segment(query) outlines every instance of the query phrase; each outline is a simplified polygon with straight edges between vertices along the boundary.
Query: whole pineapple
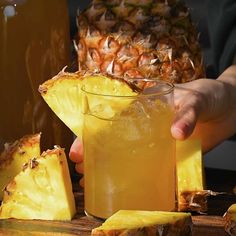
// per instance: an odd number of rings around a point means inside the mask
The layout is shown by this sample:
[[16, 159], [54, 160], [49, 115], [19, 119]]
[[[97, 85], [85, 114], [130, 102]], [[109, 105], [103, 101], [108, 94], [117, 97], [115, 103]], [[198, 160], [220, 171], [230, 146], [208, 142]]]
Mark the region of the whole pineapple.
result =
[[136, 78], [156, 78], [175, 83], [181, 83], [193, 80], [199, 78], [204, 75], [204, 71], [201, 51], [199, 46], [197, 33], [191, 21], [188, 10], [184, 4], [177, 0], [93, 0], [89, 7], [79, 14], [77, 19], [78, 27], [78, 41], [76, 45], [78, 56], [79, 70], [89, 70], [95, 72], [104, 73], [104, 72], [129, 79]]

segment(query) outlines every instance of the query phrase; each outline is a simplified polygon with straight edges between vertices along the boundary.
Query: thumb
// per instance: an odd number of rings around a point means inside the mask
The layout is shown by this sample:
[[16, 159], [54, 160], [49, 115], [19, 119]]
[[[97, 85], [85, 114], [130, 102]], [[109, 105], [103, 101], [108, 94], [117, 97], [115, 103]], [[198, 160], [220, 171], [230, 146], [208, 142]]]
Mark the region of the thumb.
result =
[[79, 138], [76, 138], [73, 143], [70, 149], [69, 156], [72, 161], [76, 163], [79, 163], [83, 161], [83, 147], [82, 143]]
[[197, 120], [198, 116], [198, 113], [195, 107], [193, 106], [187, 105], [177, 110], [171, 128], [171, 133], [173, 137], [174, 138], [178, 140], [183, 140], [189, 137], [192, 133], [196, 125]]

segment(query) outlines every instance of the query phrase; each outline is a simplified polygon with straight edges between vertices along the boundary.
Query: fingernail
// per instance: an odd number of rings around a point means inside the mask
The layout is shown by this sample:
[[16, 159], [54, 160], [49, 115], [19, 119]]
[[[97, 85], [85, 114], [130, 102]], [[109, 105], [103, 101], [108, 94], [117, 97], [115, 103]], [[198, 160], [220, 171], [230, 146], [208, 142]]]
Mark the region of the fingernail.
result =
[[190, 135], [191, 131], [189, 124], [188, 124], [184, 122], [178, 122], [174, 124], [173, 124], [171, 128], [171, 131], [174, 138], [181, 140], [185, 139]]
[[177, 139], [178, 140], [183, 140], [185, 137], [185, 135], [183, 131], [179, 128], [175, 127], [171, 127], [171, 131], [173, 138]]

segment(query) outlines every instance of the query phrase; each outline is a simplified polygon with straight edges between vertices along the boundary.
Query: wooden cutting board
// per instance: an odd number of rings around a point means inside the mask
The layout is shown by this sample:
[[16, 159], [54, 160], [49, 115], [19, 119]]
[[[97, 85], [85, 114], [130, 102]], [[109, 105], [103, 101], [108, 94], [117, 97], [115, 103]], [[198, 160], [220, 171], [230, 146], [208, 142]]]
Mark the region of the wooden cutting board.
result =
[[[85, 216], [83, 212], [83, 191], [77, 185], [75, 195], [78, 212], [72, 221], [65, 222], [59, 221], [23, 220], [0, 220], [0, 235], [9, 236], [26, 236], [31, 235], [42, 236], [71, 236], [80, 235], [89, 236], [92, 229], [100, 225], [103, 222]], [[193, 236], [228, 236], [224, 229], [224, 222], [222, 217], [224, 213], [231, 204], [236, 203], [236, 197], [233, 193], [233, 188], [236, 184], [236, 172], [232, 171], [217, 170], [211, 169], [206, 169], [207, 188], [215, 191], [224, 192], [226, 193], [215, 197], [210, 197], [208, 200], [209, 209], [207, 215], [196, 215], [192, 216], [193, 222]]]
[[[5, 220], [1, 221], [0, 226], [0, 235], [12, 236], [35, 235], [59, 236], [63, 235], [67, 236], [84, 235], [90, 235], [92, 229], [100, 225], [102, 223], [98, 221], [90, 219], [86, 216], [78, 215], [76, 218], [69, 222], [61, 222], [55, 221], [51, 222], [47, 221], [40, 221], [36, 220], [34, 221], [12, 220]], [[217, 216], [194, 216], [193, 219], [194, 226], [193, 229], [193, 236], [227, 236], [227, 234], [224, 230], [222, 217]]]

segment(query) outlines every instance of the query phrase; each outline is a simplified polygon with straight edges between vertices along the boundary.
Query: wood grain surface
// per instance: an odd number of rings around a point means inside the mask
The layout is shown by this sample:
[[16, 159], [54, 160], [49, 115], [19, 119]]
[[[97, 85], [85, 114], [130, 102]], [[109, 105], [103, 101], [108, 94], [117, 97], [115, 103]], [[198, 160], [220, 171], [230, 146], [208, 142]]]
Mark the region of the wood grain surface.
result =
[[[13, 219], [7, 220], [0, 220], [0, 235], [9, 236], [26, 236], [30, 235], [37, 236], [71, 236], [80, 235], [89, 236], [92, 229], [100, 225], [102, 221], [85, 216], [83, 210], [83, 191], [77, 184], [74, 185], [77, 207], [77, 214], [72, 221], [52, 221], [30, 220], [17, 220]], [[209, 197], [208, 202], [209, 209], [206, 215], [192, 215], [193, 225], [193, 236], [228, 236], [224, 229], [224, 222], [222, 217], [224, 213], [231, 204], [236, 203], [236, 197], [232, 190], [236, 184], [236, 172], [232, 171], [217, 170], [211, 169], [206, 169], [206, 180], [207, 188], [216, 191], [223, 192], [225, 193], [214, 197]]]

